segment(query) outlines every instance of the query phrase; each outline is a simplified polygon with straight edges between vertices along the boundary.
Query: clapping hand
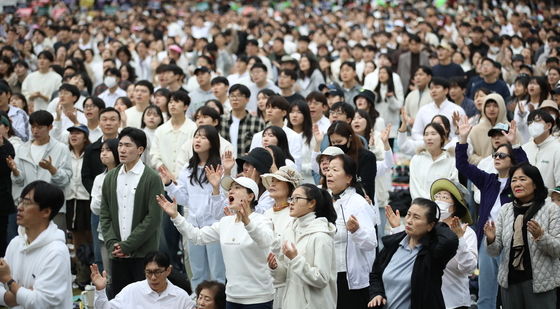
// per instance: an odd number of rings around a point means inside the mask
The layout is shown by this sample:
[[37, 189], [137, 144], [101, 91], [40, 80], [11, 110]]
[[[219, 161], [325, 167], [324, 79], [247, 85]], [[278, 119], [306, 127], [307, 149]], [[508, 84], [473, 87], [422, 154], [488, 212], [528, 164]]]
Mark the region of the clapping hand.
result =
[[385, 214], [387, 219], [392, 229], [401, 225], [400, 217], [400, 213], [398, 209], [395, 212], [390, 205], [386, 205], [388, 206], [385, 206]]
[[291, 242], [285, 241], [282, 246], [282, 251], [285, 256], [291, 260], [295, 258], [297, 255], [298, 254], [296, 246]]
[[346, 225], [348, 231], [352, 232], [350, 233], [354, 233], [360, 228], [359, 223], [357, 219], [354, 215], [351, 215]]
[[532, 219], [527, 222], [527, 231], [529, 231], [535, 240], [539, 240], [544, 234], [544, 232], [538, 222]]
[[246, 224], [247, 226], [250, 222], [249, 216], [250, 212], [250, 210], [249, 201], [247, 201], [243, 199], [239, 200], [239, 202], [232, 202], [232, 206], [231, 204], [229, 209], [234, 211], [236, 215], [236, 222], [243, 222], [245, 226]]
[[229, 150], [227, 150], [222, 156], [221, 161], [222, 159], [222, 165], [224, 169], [224, 175], [231, 175], [231, 171], [235, 164], [235, 161], [233, 157], [233, 152]]
[[175, 219], [178, 215], [179, 214], [177, 209], [178, 209], [176, 200], [177, 199], [173, 198], [173, 202], [169, 202], [165, 196], [160, 194], [161, 195], [156, 195], [156, 200], [164, 212], [173, 219]]
[[385, 306], [387, 302], [385, 298], [384, 298], [380, 295], [376, 296], [368, 303], [368, 308], [379, 307]]
[[10, 170], [15, 174], [18, 170], [17, 171], [17, 166], [14, 159], [10, 156], [9, 155], [6, 159], [6, 162]]
[[466, 224], [464, 227], [463, 227], [458, 217], [453, 217], [450, 224], [450, 228], [457, 236], [459, 238], [463, 237], [464, 233], [466, 232], [467, 226]]
[[496, 237], [496, 227], [494, 223], [494, 222], [489, 220], [489, 221], [486, 222], [484, 226], [484, 233], [487, 239], [487, 243], [490, 244], [494, 242]]
[[93, 264], [91, 265], [90, 266], [91, 275], [90, 277], [92, 282], [95, 286], [97, 290], [104, 290], [107, 284], [107, 274], [105, 270], [101, 275], [100, 273], [97, 264]]
[[389, 142], [389, 138], [392, 126], [392, 125], [390, 122], [381, 133], [381, 135], [380, 137], [383, 142], [384, 146], [384, 150], [387, 151], [391, 149]]
[[316, 143], [315, 151], [317, 152], [320, 150], [320, 146], [322, 143], [324, 136], [322, 132], [320, 130], [318, 125], [314, 123], [313, 128], [313, 135], [315, 139]]

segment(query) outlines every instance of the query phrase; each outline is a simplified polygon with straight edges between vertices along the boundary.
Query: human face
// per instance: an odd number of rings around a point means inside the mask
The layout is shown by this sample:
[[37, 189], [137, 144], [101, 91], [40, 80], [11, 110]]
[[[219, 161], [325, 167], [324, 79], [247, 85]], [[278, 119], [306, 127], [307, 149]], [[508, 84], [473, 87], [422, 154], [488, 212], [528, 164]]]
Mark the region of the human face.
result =
[[318, 121], [323, 117], [325, 110], [322, 103], [318, 101], [314, 100], [311, 100], [307, 102], [310, 110], [311, 117], [314, 123]]
[[278, 123], [282, 121], [286, 116], [286, 111], [283, 110], [278, 107], [270, 105], [267, 104], [266, 109], [266, 116], [268, 120], [269, 121], [273, 123]]
[[491, 76], [494, 72], [494, 67], [492, 63], [490, 61], [486, 60], [482, 62], [481, 68], [481, 72], [480, 72], [483, 77]]
[[69, 145], [73, 147], [76, 147], [83, 146], [87, 138], [84, 132], [77, 130], [75, 130], [75, 129], [71, 131], [69, 135]]
[[100, 159], [103, 165], [108, 166], [114, 166], [116, 163], [113, 153], [109, 147], [105, 144], [103, 144], [101, 148], [100, 155]]
[[484, 112], [487, 118], [492, 121], [496, 121], [498, 117], [499, 112], [499, 108], [497, 103], [492, 101], [488, 102], [487, 102], [484, 107]]
[[514, 95], [518, 97], [525, 95], [527, 90], [523, 84], [523, 83], [519, 82], [515, 82], [514, 87]]
[[421, 44], [417, 42], [414, 40], [410, 40], [409, 43], [409, 49], [411, 52], [416, 54], [420, 52], [421, 48]]
[[30, 190], [21, 200], [17, 207], [17, 211], [16, 222], [17, 224], [26, 228], [37, 226], [43, 222], [48, 221], [51, 212], [51, 208], [40, 209], [38, 204], [34, 201], [34, 190]]
[[502, 132], [504, 131], [500, 131], [500, 133], [494, 133], [494, 135], [489, 138], [491, 138], [492, 148], [495, 149], [499, 146], [504, 144], [508, 143], [507, 138]]
[[198, 153], [199, 154], [209, 152], [211, 148], [211, 145], [209, 140], [206, 135], [206, 133], [204, 130], [200, 130], [194, 135], [193, 146], [194, 152]]
[[343, 160], [337, 158], [330, 161], [328, 171], [326, 175], [327, 181], [327, 186], [334, 194], [338, 194], [342, 192], [350, 186], [352, 180], [352, 176], [346, 174], [343, 165]]
[[37, 63], [38, 65], [38, 69], [42, 71], [44, 70], [48, 70], [51, 64], [51, 61], [47, 58], [44, 56], [40, 56]]
[[200, 113], [198, 113], [195, 117], [195, 124], [196, 122], [197, 126], [210, 125], [215, 127], [218, 123], [218, 121], [207, 115], [204, 115]]
[[450, 54], [450, 53], [447, 49], [443, 48], [438, 48], [437, 51], [437, 57], [439, 61], [445, 61], [449, 58]]
[[536, 80], [531, 80], [528, 85], [528, 91], [529, 95], [533, 96], [537, 96], [540, 95], [541, 91], [540, 85], [538, 84]]
[[66, 90], [62, 90], [60, 91], [59, 92], [59, 101], [61, 105], [66, 106], [72, 106], [77, 98], [74, 96], [73, 96], [71, 92]]
[[410, 237], [417, 239], [419, 239], [431, 231], [435, 224], [433, 223], [428, 223], [427, 214], [428, 210], [426, 208], [419, 206], [415, 204], [412, 204], [409, 209], [406, 215], [405, 220], [406, 225], [405, 228], [406, 234]]
[[296, 105], [294, 105], [291, 109], [289, 116], [289, 120], [293, 127], [294, 126], [298, 126], [296, 127], [303, 126], [304, 120], [304, 116], [302, 112], [300, 111], [298, 106]]
[[0, 137], [2, 137], [7, 138], [8, 136], [9, 127], [1, 123], [0, 124]]
[[350, 146], [350, 142], [348, 138], [342, 136], [336, 133], [334, 133], [329, 136], [329, 139], [332, 146], [343, 145], [345, 145]]
[[521, 168], [518, 168], [513, 174], [511, 180], [511, 188], [515, 197], [524, 203], [531, 201], [534, 198], [536, 187], [532, 179], [525, 174]]
[[301, 71], [305, 71], [310, 69], [310, 62], [308, 58], [306, 57], [302, 57], [300, 60], [299, 65], [300, 63], [300, 69]]
[[380, 69], [379, 72], [379, 82], [382, 83], [387, 83], [389, 79], [389, 75], [386, 69]]
[[[233, 182], [228, 192], [228, 202], [229, 200], [231, 205], [234, 201], [250, 201], [254, 198], [254, 194], [248, 192], [248, 189], [235, 182]], [[250, 164], [244, 163], [244, 171], [245, 169], [245, 165], [250, 165], [248, 166], [252, 167]]]
[[148, 104], [150, 99], [150, 92], [148, 88], [142, 85], [138, 85], [134, 87], [134, 96], [133, 96], [136, 103], [137, 104]]
[[273, 134], [271, 130], [265, 130], [267, 131], [263, 132], [263, 140], [262, 138], [263, 147], [267, 147], [270, 145], [278, 145], [278, 141], [277, 137]]
[[187, 109], [187, 107], [182, 101], [171, 99], [169, 102], [168, 107], [168, 111], [171, 116], [177, 116], [184, 115]]
[[128, 107], [126, 105], [121, 99], [117, 99], [117, 100], [114, 107], [116, 109], [120, 112], [124, 112]]
[[356, 134], [363, 135], [365, 134], [365, 130], [367, 126], [367, 120], [360, 115], [361, 114], [356, 113], [356, 114], [352, 121], [351, 125], [353, 130]]
[[340, 70], [340, 77], [342, 82], [348, 82], [352, 81], [355, 77], [355, 72], [353, 68], [347, 65], [343, 65]]
[[460, 103], [462, 102], [457, 102], [458, 100], [462, 99], [463, 95], [464, 95], [463, 90], [461, 87], [457, 86], [451, 86], [449, 89], [449, 95], [452, 100], [456, 102], [455, 103]]
[[301, 217], [315, 210], [315, 201], [308, 199], [305, 193], [305, 190], [299, 187], [294, 190], [291, 196], [290, 203], [289, 201], [290, 209], [290, 216], [296, 218]]
[[261, 68], [253, 68], [252, 70], [251, 68], [250, 74], [252, 81], [257, 84], [264, 84], [266, 81], [267, 76], [267, 72], [265, 71]]
[[121, 80], [128, 80], [129, 76], [129, 74], [126, 66], [123, 66], [120, 68]]
[[216, 309], [217, 307], [215, 301], [215, 294], [212, 290], [208, 289], [202, 289], [199, 294], [197, 298], [197, 307], [195, 308], [202, 309]]
[[322, 155], [319, 162], [322, 175], [326, 176], [328, 174], [328, 170], [330, 162], [332, 158], [331, 156], [326, 155]]
[[443, 140], [439, 134], [434, 128], [430, 126], [430, 127], [426, 128], [423, 138], [428, 151], [434, 151], [442, 148], [443, 144]]
[[157, 112], [153, 109], [149, 109], [144, 115], [144, 122], [149, 129], [154, 129], [156, 128], [161, 124], [163, 120], [162, 119]]
[[144, 150], [144, 148], [136, 145], [134, 141], [128, 136], [123, 136], [119, 141], [118, 147], [119, 159], [123, 164], [127, 164], [137, 162]]
[[49, 133], [53, 125], [49, 126], [33, 124], [31, 126], [31, 132], [34, 140], [43, 141], [49, 137]]
[[239, 91], [238, 92], [237, 90], [229, 94], [230, 103], [232, 108], [232, 110], [239, 111], [244, 110], [248, 102], [248, 98]]
[[476, 106], [477, 110], [482, 111], [484, 99], [486, 96], [486, 94], [485, 93], [481, 91], [477, 91], [475, 94], [475, 108]]
[[289, 191], [290, 184], [287, 182], [281, 181], [273, 177], [272, 176], [270, 183], [270, 185], [268, 189], [271, 198], [276, 199], [287, 199], [289, 195]]
[[430, 87], [430, 94], [432, 98], [435, 102], [443, 102], [445, 99], [448, 93], [448, 89], [444, 88], [443, 86], [439, 85], [432, 84]]
[[[9, 100], [10, 105], [17, 107], [21, 109], [25, 108], [24, 107], [24, 103], [22, 99], [16, 96], [11, 96]], [[6, 94], [4, 94], [0, 95], [1, 96]]]
[[196, 79], [199, 85], [202, 87], [208, 86], [210, 82], [211, 76], [211, 74], [206, 72], [200, 72], [196, 75]]
[[331, 123], [335, 121], [341, 121], [348, 122], [348, 118], [345, 112], [340, 109], [336, 110], [333, 110], [329, 111], [329, 119], [331, 122]]
[[359, 97], [356, 99], [356, 103], [357, 109], [360, 109], [368, 111], [369, 109], [369, 104], [367, 100], [363, 97]]
[[418, 89], [423, 89], [427, 86], [431, 79], [431, 76], [427, 74], [422, 70], [417, 70], [414, 76], [414, 83]]
[[145, 271], [146, 278], [149, 285], [152, 290], [160, 293], [164, 291], [167, 287], [167, 278], [171, 272], [171, 266], [167, 267], [168, 268], [161, 267], [155, 262], [151, 262], [146, 265], [144, 272]]
[[560, 80], [560, 76], [559, 72], [555, 69], [552, 69], [548, 71], [547, 79], [548, 77], [548, 83], [552, 86], [550, 87], [555, 87], [559, 80]]
[[119, 117], [117, 113], [113, 111], [109, 111], [111, 112], [106, 112], [102, 114], [101, 114], [100, 118], [99, 125], [103, 133], [104, 134], [110, 136], [114, 135], [117, 133], [120, 123]]
[[283, 73], [282, 72], [279, 76], [278, 81], [278, 86], [280, 89], [284, 89], [291, 90], [295, 82], [290, 76]]
[[[508, 150], [505, 146], [498, 148], [494, 154], [492, 155], [495, 169], [498, 171], [509, 171], [510, 168], [512, 164], [511, 163], [511, 155]], [[499, 154], [506, 155], [506, 157], [504, 158], [500, 158]]]
[[159, 94], [154, 96], [154, 104], [159, 107], [162, 112], [166, 112], [167, 110], [167, 106], [168, 100], [166, 96]]
[[211, 86], [211, 90], [213, 94], [216, 98], [222, 98], [227, 96], [227, 94], [228, 86], [227, 86], [223, 83], [217, 83]]

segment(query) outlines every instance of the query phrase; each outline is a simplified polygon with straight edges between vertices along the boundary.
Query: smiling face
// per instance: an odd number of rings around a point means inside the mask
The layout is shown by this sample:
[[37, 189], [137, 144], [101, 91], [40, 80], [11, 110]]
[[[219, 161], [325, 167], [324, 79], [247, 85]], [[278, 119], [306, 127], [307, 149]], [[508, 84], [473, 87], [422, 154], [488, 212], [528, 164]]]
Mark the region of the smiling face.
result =
[[516, 199], [517, 199], [524, 203], [531, 201], [534, 197], [536, 187], [532, 179], [525, 174], [521, 168], [518, 168], [513, 174], [511, 181], [511, 188]]

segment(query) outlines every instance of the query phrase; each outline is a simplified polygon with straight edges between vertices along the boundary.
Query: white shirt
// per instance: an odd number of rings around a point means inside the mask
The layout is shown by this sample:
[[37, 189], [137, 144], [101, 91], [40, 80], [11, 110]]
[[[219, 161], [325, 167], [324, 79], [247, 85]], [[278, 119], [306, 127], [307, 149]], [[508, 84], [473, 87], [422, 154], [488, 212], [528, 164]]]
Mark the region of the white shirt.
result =
[[323, 117], [316, 123], [318, 126], [321, 133], [326, 134], [331, 124], [330, 120], [325, 116], [321, 116]]
[[[416, 116], [413, 127], [411, 132], [413, 138], [417, 140], [422, 139], [425, 126], [431, 122], [433, 117], [437, 115], [443, 115], [447, 117], [450, 122], [452, 122], [452, 116], [454, 112], [458, 112], [461, 115], [465, 115], [463, 108], [458, 105], [447, 100], [445, 100], [439, 107], [433, 102], [423, 106], [420, 108]], [[455, 133], [455, 129], [452, 124], [451, 129], [450, 136], [453, 136]]]
[[230, 139], [233, 149], [234, 158], [238, 156], [237, 152], [238, 136], [239, 127], [240, 123], [240, 119], [236, 117], [232, 114], [232, 122], [229, 129], [230, 131]]
[[502, 205], [500, 195], [504, 189], [507, 183], [508, 178], [507, 177], [505, 178], [498, 178], [498, 179], [500, 183], [500, 190], [493, 206], [490, 213], [490, 217], [492, 221], [496, 222], [498, 218], [500, 210]]
[[33, 162], [38, 165], [38, 164], [43, 158], [47, 148], [48, 144], [48, 143], [41, 145], [37, 145], [33, 143], [31, 143], [31, 152], [30, 152]]
[[152, 290], [146, 280], [136, 282], [132, 283], [127, 286], [113, 299], [109, 301], [106, 294], [105, 289], [95, 291], [95, 298], [94, 307], [98, 309], [136, 308], [167, 309], [177, 308], [178, 309], [194, 309], [196, 305], [187, 292], [174, 285], [167, 279], [167, 287], [162, 293], [158, 293]]
[[136, 190], [140, 179], [144, 171], [145, 166], [140, 159], [130, 171], [125, 171], [125, 165], [122, 165], [118, 172], [117, 181], [117, 188], [118, 216], [119, 228], [122, 241], [125, 241], [131, 233], [134, 208], [134, 202]]
[[98, 96], [98, 97], [104, 101], [106, 107], [114, 107], [114, 105], [116, 101], [119, 97], [127, 96], [127, 93], [119, 87], [117, 85], [115, 92], [111, 92], [108, 88]]
[[58, 90], [61, 84], [62, 77], [58, 74], [53, 71], [50, 71], [44, 74], [39, 71], [37, 71], [28, 75], [25, 79], [22, 84], [22, 93], [27, 99], [30, 104], [34, 104], [34, 111], [42, 110], [46, 110], [49, 102], [48, 101], [38, 97], [32, 100], [28, 99], [33, 93], [38, 92], [50, 99], [54, 91]]
[[136, 106], [133, 106], [125, 110], [126, 118], [126, 125], [130, 127], [134, 127], [139, 129], [141, 128], [142, 118], [143, 111], [139, 111]]
[[83, 152], [80, 156], [76, 156], [72, 150], [70, 154], [71, 159], [72, 171], [72, 176], [70, 179], [70, 183], [66, 186], [64, 194], [66, 200], [76, 199], [79, 200], [89, 200], [90, 196], [85, 188], [82, 183], [81, 171], [83, 162]]
[[[103, 173], [96, 176], [94, 180], [91, 192], [91, 199], [90, 208], [93, 214], [99, 216], [101, 209], [102, 191], [102, 187], [107, 171], [104, 171]], [[101, 225], [99, 224], [97, 229], [98, 233], [98, 238], [103, 241], [103, 236], [102, 234]]]
[[182, 126], [174, 130], [171, 120], [164, 123], [156, 129], [153, 140], [152, 138], [150, 151], [151, 161], [156, 169], [163, 165], [165, 165], [173, 175], [177, 177], [188, 159], [181, 152], [181, 147], [186, 144], [189, 144], [192, 149], [192, 139], [197, 128], [196, 124], [191, 120], [186, 118]]

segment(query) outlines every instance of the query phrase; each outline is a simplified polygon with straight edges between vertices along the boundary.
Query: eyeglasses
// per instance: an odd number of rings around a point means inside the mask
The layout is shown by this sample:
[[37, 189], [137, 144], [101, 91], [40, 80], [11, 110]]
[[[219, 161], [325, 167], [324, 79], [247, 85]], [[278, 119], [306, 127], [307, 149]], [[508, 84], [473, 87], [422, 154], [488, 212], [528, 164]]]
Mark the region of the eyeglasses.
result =
[[291, 197], [287, 199], [287, 201], [289, 204], [293, 204], [297, 202], [300, 198], [301, 199], [308, 201], [312, 199], [310, 199], [305, 197]]
[[157, 270], [146, 270], [144, 271], [147, 278], [148, 277], [154, 276], [158, 277], [163, 274], [166, 270], [166, 269], [161, 270], [161, 269]]
[[346, 114], [342, 111], [338, 110], [339, 111], [329, 111], [329, 114], [335, 116], [341, 116]]
[[434, 199], [437, 200], [452, 200], [451, 194], [447, 193], [449, 192], [443, 192], [441, 191], [434, 194]]
[[495, 159], [500, 159], [502, 160], [508, 157], [510, 157], [510, 155], [506, 153], [500, 152], [494, 152], [496, 153], [492, 154], [492, 158]]
[[84, 110], [91, 109], [95, 108], [97, 106], [93, 104], [85, 104], [84, 105], [83, 104]]

